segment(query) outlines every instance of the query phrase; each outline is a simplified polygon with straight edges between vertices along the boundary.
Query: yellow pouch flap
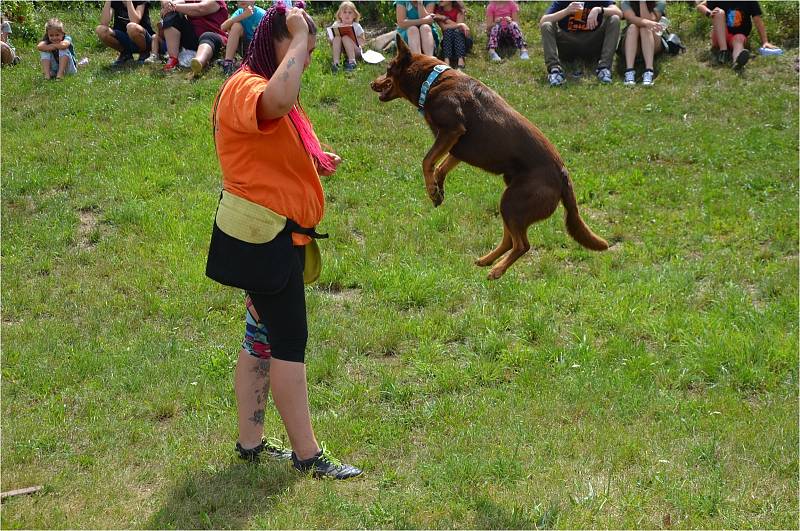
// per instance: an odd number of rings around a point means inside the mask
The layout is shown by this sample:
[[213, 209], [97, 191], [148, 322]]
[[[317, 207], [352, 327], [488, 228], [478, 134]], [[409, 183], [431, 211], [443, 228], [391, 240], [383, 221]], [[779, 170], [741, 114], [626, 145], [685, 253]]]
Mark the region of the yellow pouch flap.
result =
[[310, 284], [316, 281], [320, 277], [322, 266], [321, 255], [319, 247], [315, 239], [312, 239], [305, 247], [305, 264], [303, 273], [305, 284]]
[[223, 190], [216, 216], [216, 225], [226, 234], [239, 240], [255, 244], [265, 243], [273, 240], [284, 228], [286, 224], [286, 218], [265, 207], [252, 202]]

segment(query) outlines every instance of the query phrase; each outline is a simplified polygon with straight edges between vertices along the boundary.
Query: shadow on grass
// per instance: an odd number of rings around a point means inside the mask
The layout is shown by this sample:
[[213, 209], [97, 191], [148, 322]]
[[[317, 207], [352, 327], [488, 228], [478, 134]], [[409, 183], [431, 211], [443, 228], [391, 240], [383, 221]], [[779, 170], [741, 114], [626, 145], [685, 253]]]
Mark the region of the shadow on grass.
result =
[[217, 470], [206, 470], [192, 471], [176, 481], [166, 492], [164, 505], [150, 517], [146, 525], [149, 529], [242, 529], [247, 527], [252, 516], [257, 513], [262, 514], [269, 511], [276, 498], [287, 491], [300, 477], [287, 462], [265, 461], [259, 464], [229, 463]]
[[475, 520], [475, 528], [480, 529], [552, 529], [557, 525], [558, 513], [562, 510], [554, 500], [546, 507], [539, 505], [532, 507], [522, 507], [516, 506], [504, 507], [487, 498], [482, 498], [477, 501], [475, 508], [476, 515]]

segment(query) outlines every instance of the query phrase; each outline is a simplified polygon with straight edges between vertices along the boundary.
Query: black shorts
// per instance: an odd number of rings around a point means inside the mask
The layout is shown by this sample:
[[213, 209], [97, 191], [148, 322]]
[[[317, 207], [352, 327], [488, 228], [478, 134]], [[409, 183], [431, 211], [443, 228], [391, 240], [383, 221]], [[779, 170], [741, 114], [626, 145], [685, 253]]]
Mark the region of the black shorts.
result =
[[304, 363], [308, 334], [303, 273], [305, 262], [305, 246], [295, 246], [294, 249], [300, 262], [300, 268], [295, 268], [284, 288], [276, 293], [270, 294], [263, 294], [247, 292], [258, 314], [260, 322], [266, 326], [272, 357], [279, 360]]
[[162, 28], [165, 30], [172, 27], [178, 30], [181, 36], [180, 41], [180, 46], [188, 50], [198, 50], [199, 41], [194, 31], [192, 24], [185, 15], [173, 12], [166, 15], [162, 21]]
[[212, 60], [216, 58], [224, 44], [222, 37], [218, 34], [213, 32], [204, 32], [199, 38], [199, 44], [207, 44], [212, 47]]

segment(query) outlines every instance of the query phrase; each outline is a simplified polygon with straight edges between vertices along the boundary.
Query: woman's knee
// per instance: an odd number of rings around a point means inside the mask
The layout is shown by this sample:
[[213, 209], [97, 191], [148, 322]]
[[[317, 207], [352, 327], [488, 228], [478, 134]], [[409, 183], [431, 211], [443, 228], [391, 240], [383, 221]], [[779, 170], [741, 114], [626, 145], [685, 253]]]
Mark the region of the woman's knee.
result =
[[419, 38], [420, 32], [420, 28], [416, 26], [412, 26], [407, 29], [407, 34], [408, 38]]
[[430, 26], [426, 24], [426, 25], [421, 26], [419, 30], [421, 36], [426, 37], [432, 37], [432, 34], [433, 35], [431, 26]]
[[95, 30], [96, 35], [101, 39], [108, 37], [112, 30], [108, 26], [104, 25], [98, 25]]
[[242, 24], [238, 22], [235, 22], [231, 27], [229, 32], [229, 36], [233, 35], [240, 36], [244, 33], [244, 29]]
[[134, 37], [139, 36], [143, 36], [145, 31], [143, 27], [136, 23], [130, 22], [126, 26], [126, 31], [129, 36]]

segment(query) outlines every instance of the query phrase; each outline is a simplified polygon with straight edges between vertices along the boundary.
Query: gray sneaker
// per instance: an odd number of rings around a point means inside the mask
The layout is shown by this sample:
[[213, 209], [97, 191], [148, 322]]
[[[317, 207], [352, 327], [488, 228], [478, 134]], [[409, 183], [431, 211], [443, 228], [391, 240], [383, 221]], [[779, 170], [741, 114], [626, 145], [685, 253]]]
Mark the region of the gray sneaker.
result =
[[557, 68], [553, 68], [548, 75], [548, 81], [551, 87], [555, 87], [560, 86], [564, 84], [566, 80], [563, 71]]
[[652, 86], [654, 83], [654, 72], [651, 70], [645, 70], [642, 77], [642, 82], [643, 86]]
[[628, 86], [632, 86], [636, 84], [635, 79], [635, 70], [631, 69], [632, 70], [626, 70], [624, 74], [624, 85]]
[[608, 84], [612, 83], [612, 75], [610, 69], [606, 67], [602, 67], [597, 69], [597, 78], [600, 82], [604, 84]]

